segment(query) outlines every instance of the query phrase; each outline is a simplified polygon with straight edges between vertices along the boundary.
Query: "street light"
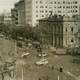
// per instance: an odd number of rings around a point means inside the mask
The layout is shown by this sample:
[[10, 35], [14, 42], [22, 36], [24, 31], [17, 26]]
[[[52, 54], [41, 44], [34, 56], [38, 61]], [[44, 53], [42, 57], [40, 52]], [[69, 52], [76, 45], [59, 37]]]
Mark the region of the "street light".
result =
[[23, 64], [24, 66], [23, 61], [23, 56], [21, 56], [22, 60], [22, 80], [24, 80], [23, 73]]

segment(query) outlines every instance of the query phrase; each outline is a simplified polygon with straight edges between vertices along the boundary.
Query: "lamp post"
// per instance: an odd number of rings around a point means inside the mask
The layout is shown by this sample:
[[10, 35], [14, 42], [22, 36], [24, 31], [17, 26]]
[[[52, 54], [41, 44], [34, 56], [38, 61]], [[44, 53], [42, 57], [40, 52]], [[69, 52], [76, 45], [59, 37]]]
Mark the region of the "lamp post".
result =
[[22, 80], [24, 80], [23, 73], [24, 73], [23, 70], [23, 64], [24, 66], [23, 61], [23, 56], [21, 57], [22, 59]]

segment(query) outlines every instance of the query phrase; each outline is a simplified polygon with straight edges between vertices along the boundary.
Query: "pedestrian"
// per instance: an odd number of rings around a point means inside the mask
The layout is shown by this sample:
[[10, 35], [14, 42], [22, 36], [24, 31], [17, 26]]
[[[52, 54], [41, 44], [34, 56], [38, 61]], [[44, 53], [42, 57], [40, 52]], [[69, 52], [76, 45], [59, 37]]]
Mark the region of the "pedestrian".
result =
[[61, 72], [63, 72], [63, 66], [61, 66], [59, 70]]
[[41, 80], [41, 78], [37, 79], [40, 80]]
[[52, 70], [54, 70], [54, 66], [52, 64]]
[[50, 79], [49, 78], [47, 74], [46, 79], [46, 80]]

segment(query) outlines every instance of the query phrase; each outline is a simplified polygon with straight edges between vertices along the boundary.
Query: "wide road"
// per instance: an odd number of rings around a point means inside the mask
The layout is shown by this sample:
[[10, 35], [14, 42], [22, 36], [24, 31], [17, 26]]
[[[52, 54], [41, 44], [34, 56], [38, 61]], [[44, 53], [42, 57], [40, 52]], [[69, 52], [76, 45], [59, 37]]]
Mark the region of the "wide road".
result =
[[[15, 45], [14, 41], [7, 39], [4, 35], [3, 39], [1, 36], [0, 40], [0, 68], [2, 68], [1, 65], [4, 65], [4, 62], [8, 61], [11, 62], [14, 60], [15, 54]], [[8, 73], [4, 73], [4, 80], [14, 80], [14, 79], [10, 77]], [[2, 76], [1, 78], [2, 75], [0, 74], [0, 80], [2, 80]], [[0, 73], [3, 73], [2, 72], [1, 70]], [[4, 71], [4, 70], [3, 69], [3, 71]]]
[[[21, 58], [21, 54], [24, 52], [22, 50], [24, 49], [19, 49], [17, 48], [18, 55], [16, 63], [16, 78], [15, 80], [79, 80], [80, 78], [80, 59], [79, 59], [80, 57], [76, 56], [64, 55], [55, 55], [49, 52], [48, 51], [48, 56], [45, 58], [48, 59], [49, 63], [46, 65], [41, 66], [35, 65], [35, 62], [39, 60], [39, 57], [35, 56], [38, 54], [34, 48], [32, 49], [28, 49], [30, 53], [31, 54], [24, 58]], [[6, 38], [0, 38], [0, 56], [2, 57], [3, 61], [7, 60], [11, 58], [14, 58], [13, 54], [15, 54], [15, 45], [14, 41], [5, 39]], [[7, 75], [9, 74], [6, 74], [5, 75], [5, 79], [7, 80], [14, 80], [12, 77], [11, 79], [8, 75], [7, 78], [8, 79], [6, 79], [6, 75]], [[59, 72], [59, 69], [62, 65], [63, 67], [63, 72]], [[54, 66], [54, 69], [52, 69], [52, 66]]]
[[[18, 76], [17, 80], [80, 80], [80, 59], [79, 59], [80, 57], [76, 56], [64, 55], [56, 55], [49, 53], [48, 52], [48, 56], [46, 58], [48, 59], [49, 63], [46, 65], [41, 66], [35, 65], [35, 62], [39, 60], [40, 59], [36, 56], [37, 54], [36, 50], [33, 49], [30, 53], [32, 53], [26, 57], [27, 58], [21, 59], [19, 60], [17, 66], [19, 72], [17, 78]], [[59, 72], [59, 69], [62, 65], [63, 67], [63, 72]], [[54, 68], [52, 71], [52, 66], [54, 66]]]

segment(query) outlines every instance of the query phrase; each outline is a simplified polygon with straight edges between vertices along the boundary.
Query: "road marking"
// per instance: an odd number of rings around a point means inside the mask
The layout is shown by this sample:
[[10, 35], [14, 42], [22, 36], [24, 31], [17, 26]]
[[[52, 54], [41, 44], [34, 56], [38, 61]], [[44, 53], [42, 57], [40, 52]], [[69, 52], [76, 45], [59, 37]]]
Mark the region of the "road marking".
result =
[[58, 76], [58, 80], [60, 80], [59, 74]]
[[70, 76], [76, 79], [76, 80], [80, 80], [77, 76], [72, 73], [68, 71], [64, 71], [64, 73], [66, 73]]
[[80, 80], [80, 76], [78, 76], [78, 79]]

